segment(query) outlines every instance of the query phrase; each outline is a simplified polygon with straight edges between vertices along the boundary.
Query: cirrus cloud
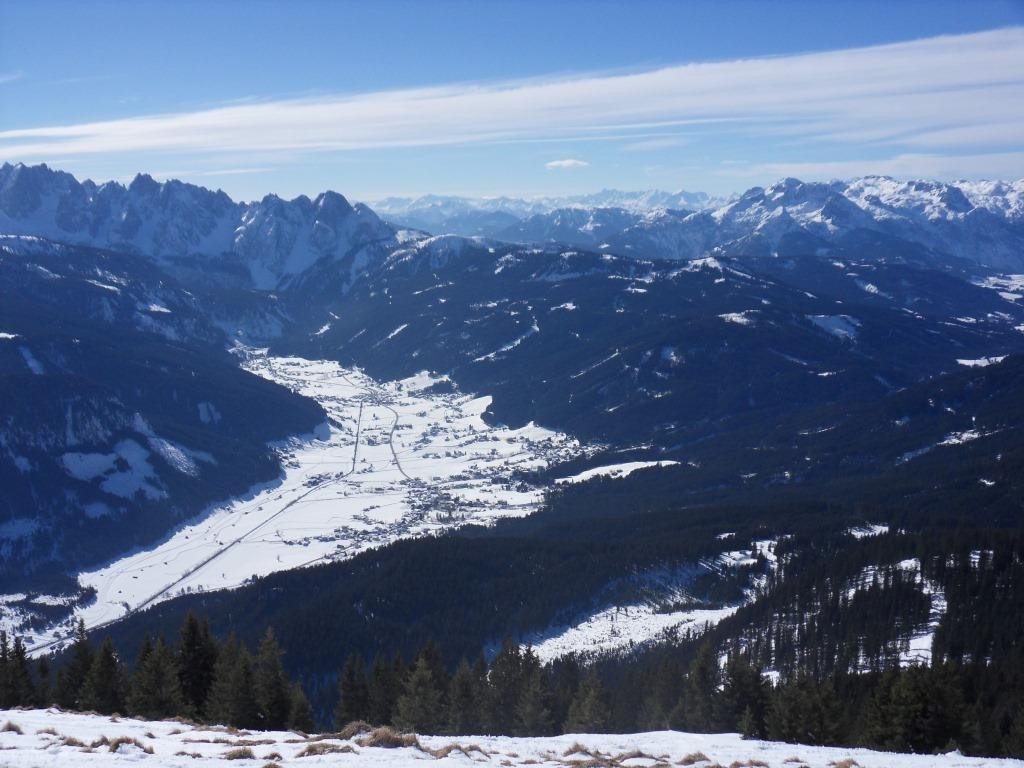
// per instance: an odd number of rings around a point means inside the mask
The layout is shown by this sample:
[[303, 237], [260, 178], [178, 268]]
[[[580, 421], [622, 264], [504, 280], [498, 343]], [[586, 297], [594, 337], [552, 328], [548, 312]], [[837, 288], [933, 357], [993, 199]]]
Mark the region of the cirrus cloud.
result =
[[[247, 165], [260, 165], [285, 154], [343, 152], [404, 147], [451, 146], [488, 143], [625, 141], [627, 148], [652, 150], [684, 143], [689, 135], [731, 136], [760, 149], [763, 161], [770, 145], [810, 148], [832, 157], [843, 149], [847, 157], [866, 148], [896, 156], [949, 154], [962, 158], [976, 154], [1024, 151], [1024, 66], [1024, 26], [970, 34], [943, 36], [894, 44], [802, 54], [686, 64], [630, 73], [598, 73], [510, 82], [471, 83], [300, 99], [223, 104], [217, 108], [65, 125], [33, 126], [0, 130], [0, 160], [47, 161], [63, 158], [127, 156], [141, 167], [157, 156], [212, 156], [231, 152]], [[573, 157], [548, 163], [548, 169], [581, 167]]]

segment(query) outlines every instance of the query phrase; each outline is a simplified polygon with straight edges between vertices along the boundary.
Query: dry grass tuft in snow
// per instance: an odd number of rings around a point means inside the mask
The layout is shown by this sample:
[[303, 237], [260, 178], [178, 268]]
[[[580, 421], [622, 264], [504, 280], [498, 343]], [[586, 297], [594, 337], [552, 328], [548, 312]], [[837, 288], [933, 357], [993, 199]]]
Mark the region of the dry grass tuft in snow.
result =
[[423, 748], [415, 734], [401, 733], [387, 726], [376, 728], [356, 743], [363, 747], [398, 748], [415, 748], [423, 751]]
[[338, 745], [329, 743], [326, 741], [317, 741], [308, 745], [298, 753], [296, 755], [297, 758], [323, 755], [328, 754], [336, 754], [357, 753], [350, 745]]
[[702, 752], [695, 752], [686, 755], [677, 762], [676, 765], [687, 766], [691, 766], [701, 762], [710, 762], [710, 759]]

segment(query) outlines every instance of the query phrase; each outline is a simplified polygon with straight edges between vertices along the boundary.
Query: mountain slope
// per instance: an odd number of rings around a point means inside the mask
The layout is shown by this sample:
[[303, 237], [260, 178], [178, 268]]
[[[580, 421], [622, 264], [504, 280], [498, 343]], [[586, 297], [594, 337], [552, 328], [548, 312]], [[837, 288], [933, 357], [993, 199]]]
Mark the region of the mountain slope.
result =
[[272, 195], [254, 203], [236, 203], [223, 193], [175, 181], [160, 183], [141, 173], [127, 187], [113, 182], [98, 185], [46, 167], [3, 164], [0, 168], [0, 232], [41, 236], [65, 242], [131, 252], [155, 258], [175, 273], [188, 273], [192, 279], [218, 280], [263, 289], [279, 288], [321, 260], [341, 263], [354, 268], [378, 249], [393, 244], [393, 231], [364, 205], [351, 206], [339, 193], [325, 192], [312, 199], [302, 196], [288, 202]]
[[153, 541], [218, 498], [241, 492], [256, 482], [272, 480], [279, 473], [278, 461], [266, 442], [313, 430], [325, 417], [316, 404], [241, 370], [226, 349], [228, 338], [211, 321], [202, 302], [148, 262], [134, 257], [30, 239], [8, 237], [0, 241], [0, 396], [5, 404], [0, 421], [0, 547], [0, 575], [9, 591], [21, 585], [64, 587], [62, 574]]

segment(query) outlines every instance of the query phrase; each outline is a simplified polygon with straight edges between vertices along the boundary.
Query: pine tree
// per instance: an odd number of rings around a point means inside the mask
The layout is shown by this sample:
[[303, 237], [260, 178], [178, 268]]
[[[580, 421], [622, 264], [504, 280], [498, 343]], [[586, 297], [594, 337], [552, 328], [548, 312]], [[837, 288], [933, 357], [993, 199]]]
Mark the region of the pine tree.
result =
[[58, 671], [56, 696], [57, 702], [62, 708], [74, 710], [81, 709], [81, 690], [93, 662], [93, 650], [86, 633], [84, 621], [80, 619], [76, 629], [75, 639], [70, 650], [70, 662]]
[[21, 638], [17, 637], [14, 642], [9, 665], [9, 682], [12, 698], [17, 706], [31, 706], [35, 702], [37, 694], [33, 683], [27, 651]]
[[548, 703], [549, 697], [542, 670], [539, 665], [530, 665], [522, 686], [516, 712], [517, 732], [523, 736], [545, 736], [551, 732], [553, 725], [552, 716]]
[[604, 697], [603, 687], [600, 680], [594, 672], [590, 671], [584, 675], [570, 706], [567, 718], [563, 728], [565, 733], [601, 733], [607, 728], [608, 718], [608, 712]]
[[204, 715], [203, 708], [209, 693], [218, 651], [217, 644], [210, 632], [208, 623], [205, 619], [201, 621], [190, 611], [185, 619], [181, 628], [177, 653], [179, 670], [179, 680], [186, 707], [194, 718]]
[[147, 719], [159, 719], [183, 714], [184, 703], [181, 693], [177, 666], [175, 658], [161, 636], [151, 651], [137, 664], [132, 680], [129, 708], [132, 714]]
[[1018, 758], [1024, 758], [1024, 705], [1020, 705], [1017, 709], [1003, 743], [1003, 749], [1008, 756]]
[[210, 689], [203, 707], [203, 711], [211, 722], [224, 725], [233, 725], [232, 712], [233, 683], [232, 679], [238, 662], [239, 650], [237, 640], [232, 632], [227, 638], [220, 648], [214, 667]]
[[428, 735], [438, 731], [443, 712], [441, 692], [433, 673], [429, 659], [421, 656], [414, 667], [405, 685], [404, 693], [398, 700], [395, 721], [399, 727]]
[[234, 635], [229, 635], [221, 649], [214, 667], [213, 679], [205, 707], [208, 718], [214, 722], [245, 728], [256, 727], [258, 719], [253, 686], [251, 660], [247, 651], [240, 647]]
[[640, 732], [669, 729], [669, 715], [680, 695], [680, 690], [684, 677], [677, 663], [669, 659], [662, 659], [638, 689], [643, 692], [643, 698], [638, 708], [635, 725]]
[[501, 735], [513, 735], [516, 729], [515, 717], [521, 690], [523, 657], [518, 645], [508, 636], [504, 641], [501, 649], [493, 659], [488, 678], [485, 723], [489, 733]]
[[112, 641], [108, 636], [94, 656], [93, 662], [83, 686], [82, 697], [83, 708], [96, 711], [102, 714], [111, 714], [124, 711], [123, 683], [121, 670]]
[[311, 705], [301, 685], [295, 682], [291, 688], [288, 722], [288, 728], [306, 733], [312, 732], [315, 727], [313, 712]]
[[721, 672], [714, 649], [710, 642], [705, 642], [700, 647], [690, 667], [686, 680], [683, 702], [683, 726], [688, 730], [699, 732], [710, 732], [716, 729], [718, 724], [718, 712], [720, 708], [719, 695], [719, 687], [721, 680]]
[[51, 699], [50, 680], [50, 662], [47, 656], [43, 655], [38, 658], [36, 665], [36, 705], [42, 708], [48, 707], [52, 703]]
[[11, 650], [8, 636], [6, 631], [0, 630], [0, 708], [9, 708], [15, 705], [10, 678], [10, 662]]
[[728, 659], [725, 670], [723, 691], [718, 698], [720, 705], [716, 718], [719, 726], [728, 730], [738, 730], [748, 738], [760, 737], [764, 735], [767, 700], [767, 689], [760, 669], [753, 666], [746, 657], [733, 653]]
[[338, 690], [339, 696], [338, 703], [334, 712], [334, 719], [336, 728], [340, 729], [350, 722], [370, 719], [370, 693], [365, 671], [365, 664], [361, 655], [357, 653], [348, 656], [342, 669], [339, 674]]
[[866, 704], [863, 715], [860, 736], [867, 745], [879, 749], [885, 749], [893, 746], [894, 738], [890, 709], [892, 689], [899, 674], [896, 670], [890, 670], [878, 676], [873, 688], [873, 692]]
[[486, 683], [486, 666], [481, 676], [480, 670], [471, 668], [467, 660], [463, 659], [457, 668], [449, 684], [448, 705], [448, 730], [454, 734], [463, 735], [479, 733], [482, 725], [480, 709]]
[[442, 705], [446, 705], [446, 697], [449, 680], [449, 674], [440, 650], [434, 641], [430, 640], [426, 644], [418, 653], [416, 661], [422, 658], [429, 665], [435, 682], [441, 691]]
[[253, 690], [252, 660], [247, 650], [243, 648], [233, 635], [228, 635], [217, 656], [217, 661], [213, 669], [213, 681], [206, 701], [205, 710], [209, 719], [214, 722], [244, 728], [255, 728], [258, 724], [256, 709], [256, 700]]
[[393, 717], [394, 708], [400, 693], [400, 684], [395, 665], [388, 662], [382, 655], [378, 654], [374, 661], [368, 685], [368, 713], [367, 720], [376, 725], [391, 724]]
[[253, 668], [253, 691], [256, 704], [259, 728], [270, 730], [279, 730], [285, 727], [288, 719], [290, 700], [289, 686], [281, 661], [281, 651], [272, 628], [268, 627], [255, 658]]

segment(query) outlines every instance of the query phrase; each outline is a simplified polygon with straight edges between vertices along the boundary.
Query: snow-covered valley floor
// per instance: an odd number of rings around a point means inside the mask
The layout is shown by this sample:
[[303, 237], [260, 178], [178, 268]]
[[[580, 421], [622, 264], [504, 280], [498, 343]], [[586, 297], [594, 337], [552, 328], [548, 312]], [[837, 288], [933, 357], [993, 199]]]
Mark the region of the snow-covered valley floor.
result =
[[985, 768], [1024, 766], [1024, 760], [964, 757], [956, 753], [941, 755], [910, 755], [857, 749], [816, 747], [741, 739], [737, 734], [697, 734], [662, 732], [621, 735], [570, 735], [540, 738], [420, 736], [414, 745], [394, 748], [364, 746], [366, 734], [343, 740], [332, 735], [308, 736], [294, 732], [247, 732], [168, 721], [147, 721], [45, 710], [0, 711], [0, 723], [10, 724], [10, 730], [0, 731], [0, 765], [15, 768], [39, 767], [82, 768], [87, 766], [138, 765], [197, 767], [208, 766], [321, 765], [344, 766], [382, 765], [397, 768], [429, 762], [447, 765], [539, 766], [543, 768], [580, 768], [597, 764], [609, 768], [667, 768], [674, 765], [786, 768], [833, 768], [844, 765], [865, 768]]
[[256, 576], [347, 557], [368, 548], [470, 522], [489, 523], [498, 518], [530, 514], [541, 504], [544, 489], [517, 483], [513, 474], [579, 455], [581, 445], [570, 437], [531, 425], [516, 429], [488, 426], [481, 417], [491, 400], [447, 391], [438, 380], [422, 375], [401, 381], [381, 382], [333, 362], [254, 355], [245, 365], [250, 371], [316, 399], [327, 411], [328, 421], [316, 435], [278, 447], [285, 472], [280, 480], [252, 490], [248, 496], [218, 504], [156, 546], [79, 575], [79, 584], [96, 589], [96, 598], [60, 624], [35, 633], [17, 630], [17, 616], [5, 616], [9, 629], [25, 636], [27, 647], [37, 652], [63, 644], [79, 617], [93, 630], [155, 603], [181, 594], [236, 587]]

